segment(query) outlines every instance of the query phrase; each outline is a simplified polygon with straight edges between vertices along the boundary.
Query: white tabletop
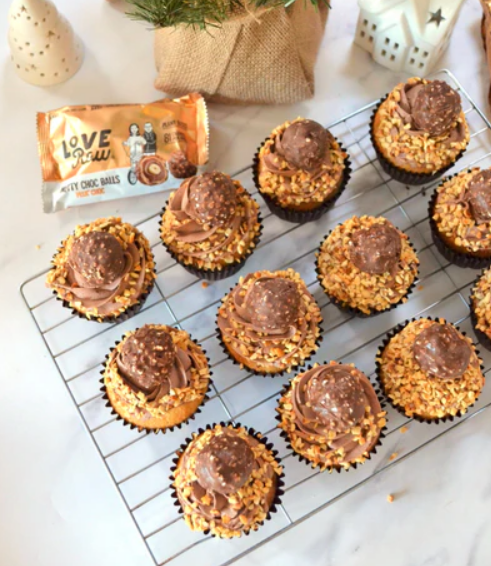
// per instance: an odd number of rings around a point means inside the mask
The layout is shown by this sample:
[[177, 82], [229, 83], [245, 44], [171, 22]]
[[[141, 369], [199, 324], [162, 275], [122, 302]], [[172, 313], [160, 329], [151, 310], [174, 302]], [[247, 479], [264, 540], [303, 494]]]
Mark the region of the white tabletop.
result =
[[[161, 96], [153, 87], [154, 68], [151, 32], [123, 16], [122, 11], [103, 0], [57, 1], [58, 8], [67, 16], [86, 45], [86, 59], [80, 72], [67, 83], [47, 90], [21, 83], [13, 71], [6, 42], [1, 43], [0, 104], [0, 242], [0, 380], [0, 563], [11, 566], [151, 566], [152, 561], [116, 491], [35, 328], [18, 290], [24, 280], [47, 267], [58, 242], [78, 223], [117, 212], [130, 222], [149, 216], [162, 207], [162, 195], [83, 207], [51, 216], [41, 213], [40, 176], [35, 137], [35, 112], [70, 104], [150, 101]], [[371, 480], [241, 560], [240, 564], [293, 564], [408, 566], [475, 566], [488, 564], [491, 551], [489, 500], [491, 496], [490, 411], [477, 415]], [[290, 117], [304, 115], [328, 124], [385, 93], [401, 78], [373, 63], [367, 54], [352, 44], [357, 13], [356, 0], [334, 1], [317, 66], [317, 93], [314, 99], [289, 107], [244, 107], [210, 106], [212, 130], [212, 164], [225, 171], [235, 171], [248, 163], [257, 145], [273, 127]], [[480, 10], [477, 0], [466, 1], [447, 51], [439, 66], [451, 69], [478, 104], [487, 111], [488, 76], [480, 40]], [[0, 34], [5, 36], [9, 0], [0, 0]], [[412, 431], [393, 439], [393, 451], [404, 451], [404, 440]], [[393, 504], [385, 501], [389, 492], [397, 495]]]

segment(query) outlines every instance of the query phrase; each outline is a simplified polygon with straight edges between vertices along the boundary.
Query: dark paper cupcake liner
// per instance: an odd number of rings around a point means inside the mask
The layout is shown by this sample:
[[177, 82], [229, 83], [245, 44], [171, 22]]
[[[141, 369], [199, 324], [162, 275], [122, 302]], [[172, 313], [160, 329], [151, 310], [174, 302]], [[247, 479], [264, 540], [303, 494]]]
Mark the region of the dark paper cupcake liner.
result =
[[[460, 411], [455, 415], [448, 415], [443, 417], [425, 418], [415, 414], [411, 416], [407, 415], [403, 406], [394, 403], [386, 392], [381, 376], [381, 364], [378, 360], [389, 343], [392, 338], [400, 332], [411, 322], [417, 321], [422, 318], [426, 318], [430, 320], [438, 321], [442, 320], [447, 324], [446, 320], [440, 317], [436, 318], [432, 317], [418, 317], [407, 320], [399, 324], [387, 333], [377, 351], [376, 358], [376, 376], [377, 382], [387, 401], [394, 409], [407, 419], [412, 419], [424, 424], [438, 424], [448, 422], [452, 422], [467, 413], [470, 408], [474, 406], [481, 394], [476, 397], [475, 402], [468, 406], [465, 414]], [[466, 333], [460, 330], [457, 325], [451, 325], [463, 335], [466, 336]], [[476, 347], [475, 352], [479, 359], [479, 351]], [[482, 363], [480, 366], [481, 372], [485, 371]]]
[[210, 365], [210, 359], [206, 356], [206, 352], [195, 339], [191, 339], [194, 343], [200, 347], [207, 360], [210, 378], [209, 379], [207, 389], [196, 411], [185, 420], [173, 426], [162, 428], [148, 428], [136, 425], [128, 421], [118, 413], [112, 405], [108, 395], [104, 379], [105, 372], [110, 355], [115, 348], [124, 340], [125, 336], [123, 335], [120, 340], [115, 342], [115, 346], [111, 348], [103, 363], [103, 368], [100, 373], [102, 377], [99, 381], [102, 386], [99, 390], [103, 393], [102, 398], [105, 402], [105, 406], [110, 409], [110, 413], [117, 418], [115, 419], [122, 422], [123, 426], [129, 426], [130, 429], [136, 429], [140, 432], [144, 432], [157, 434], [160, 432], [163, 434], [178, 429], [195, 419], [197, 414], [201, 413], [203, 405], [210, 399], [210, 394], [212, 382], [212, 373]]
[[259, 162], [259, 152], [269, 138], [268, 136], [262, 143], [254, 156], [252, 169], [254, 184], [271, 212], [281, 219], [289, 222], [301, 224], [317, 220], [330, 210], [334, 205], [346, 188], [351, 177], [352, 168], [348, 152], [336, 138], [335, 139], [341, 149], [347, 156], [344, 161], [345, 167], [339, 188], [335, 193], [330, 196], [315, 209], [306, 211], [301, 211], [293, 210], [283, 207], [276, 202], [274, 198], [267, 194], [263, 193], [259, 181], [259, 174], [258, 170]]
[[201, 269], [197, 267], [183, 263], [171, 249], [166, 245], [161, 236], [161, 231], [163, 216], [170, 201], [167, 201], [165, 206], [162, 210], [159, 223], [160, 229], [159, 231], [161, 243], [176, 263], [177, 263], [187, 271], [196, 277], [210, 281], [216, 281], [225, 279], [234, 275], [241, 269], [248, 259], [256, 249], [260, 241], [262, 235], [263, 227], [262, 218], [259, 210], [258, 214], [259, 229], [254, 239], [254, 246], [250, 246], [243, 258], [239, 261], [228, 265], [219, 270], [217, 269]]
[[[477, 257], [461, 252], [455, 250], [448, 246], [446, 242], [441, 237], [436, 222], [433, 218], [437, 195], [437, 187], [434, 191], [429, 202], [428, 209], [430, 227], [433, 241], [437, 249], [444, 258], [451, 263], [459, 267], [477, 269], [489, 267], [491, 264], [491, 257], [487, 258]], [[457, 174], [445, 178], [442, 182], [443, 183], [448, 181], [457, 175]]]
[[391, 162], [387, 160], [378, 147], [375, 141], [373, 131], [374, 118], [381, 104], [386, 100], [389, 95], [387, 94], [379, 101], [372, 114], [370, 124], [370, 137], [371, 141], [383, 170], [395, 180], [401, 183], [409, 185], [419, 185], [428, 184], [438, 179], [454, 166], [457, 161], [462, 157], [466, 150], [467, 146], [457, 155], [452, 163], [433, 173], [412, 173], [394, 166]]
[[[278, 452], [268, 440], [267, 437], [261, 435], [255, 429], [248, 427], [243, 427], [239, 423], [231, 424], [221, 422], [206, 425], [205, 429], [199, 428], [197, 432], [200, 435], [206, 431], [215, 428], [218, 424], [224, 427], [241, 428], [245, 428], [249, 435], [253, 437], [264, 445], [272, 454], [278, 464], [281, 464], [278, 456]], [[179, 514], [184, 516], [184, 513], [174, 485], [175, 480], [174, 473], [177, 468], [179, 459], [193, 439], [188, 436], [180, 446], [176, 453], [176, 457], [172, 460], [173, 464], [169, 478], [171, 482], [170, 488], [171, 490], [171, 496], [174, 500], [174, 504], [177, 508]], [[270, 520], [273, 513], [277, 512], [279, 504], [281, 506], [281, 497], [284, 493], [284, 470], [280, 475], [276, 477], [276, 489], [274, 498], [265, 520], [256, 524], [260, 526], [263, 525], [265, 521]], [[256, 530], [252, 530], [242, 532], [241, 536], [247, 536]], [[201, 532], [205, 535], [210, 535], [210, 529]], [[223, 538], [212, 533], [211, 537]]]
[[[290, 372], [286, 369], [274, 373], [268, 372], [261, 372], [250, 368], [244, 364], [242, 364], [235, 359], [227, 347], [223, 339], [222, 334], [218, 326], [218, 309], [217, 311], [217, 317], [215, 321], [215, 330], [218, 342], [222, 350], [229, 360], [234, 364], [232, 365], [243, 366], [244, 370], [253, 375], [263, 377], [269, 377], [274, 378], [283, 376]], [[304, 361], [290, 369], [294, 370], [302, 368], [310, 361], [317, 351], [323, 339], [323, 329], [322, 324], [323, 320], [322, 318], [318, 325], [319, 331], [319, 335], [315, 342], [315, 348], [308, 357], [304, 359]], [[227, 294], [229, 294], [234, 288], [232, 286]]]
[[[335, 472], [339, 473], [346, 472], [361, 466], [373, 456], [377, 454], [377, 448], [382, 445], [382, 441], [386, 436], [387, 426], [385, 425], [380, 431], [380, 433], [376, 443], [369, 452], [364, 463], [350, 463], [349, 467], [346, 468], [342, 466], [327, 466], [321, 473], [326, 472], [330, 473]], [[296, 452], [291, 443], [290, 437], [287, 432], [282, 429], [278, 426], [280, 436], [285, 442], [292, 455], [297, 458], [300, 462], [304, 463], [313, 469], [320, 471], [320, 465], [313, 466], [313, 462], [304, 456], [297, 452]], [[378, 387], [372, 385], [382, 408], [384, 410], [386, 406], [386, 401]], [[283, 388], [280, 394], [280, 399], [290, 389], [293, 379], [293, 377]], [[275, 417], [279, 424], [281, 423], [281, 416], [278, 412]], [[303, 369], [300, 374], [313, 368], [310, 365]], [[324, 362], [319, 365], [327, 365], [328, 362]], [[279, 399], [278, 401], [278, 408], [279, 406]], [[386, 415], [386, 421], [388, 420]]]
[[470, 295], [469, 303], [470, 313], [471, 322], [473, 327], [474, 332], [480, 344], [489, 351], [491, 351], [491, 340], [486, 333], [481, 330], [477, 328], [478, 321], [474, 309], [474, 301], [472, 300], [472, 296], [480, 278], [484, 276], [484, 275], [487, 270], [483, 270], [480, 274], [476, 279], [472, 288]]
[[[419, 274], [419, 267], [415, 278], [412, 283], [408, 288], [405, 294], [400, 298], [398, 302], [392, 304], [384, 310], [373, 310], [369, 313], [366, 313], [355, 307], [353, 307], [330, 294], [328, 290], [324, 286], [322, 279], [322, 274], [318, 264], [320, 249], [327, 238], [331, 235], [332, 231], [331, 229], [324, 237], [318, 249], [315, 262], [315, 271], [318, 280], [324, 292], [329, 299], [331, 303], [343, 312], [347, 313], [359, 318], [369, 318], [389, 312], [398, 306], [413, 293], [417, 283]], [[417, 256], [417, 252], [410, 240], [406, 240]]]

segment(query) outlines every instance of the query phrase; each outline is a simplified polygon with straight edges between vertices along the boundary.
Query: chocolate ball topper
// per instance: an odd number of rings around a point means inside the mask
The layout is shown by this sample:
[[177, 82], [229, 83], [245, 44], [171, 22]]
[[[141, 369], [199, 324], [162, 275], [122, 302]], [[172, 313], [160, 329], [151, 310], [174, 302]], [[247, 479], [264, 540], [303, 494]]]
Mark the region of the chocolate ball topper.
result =
[[251, 290], [247, 297], [247, 301], [245, 307], [249, 310], [252, 324], [258, 328], [265, 330], [281, 330], [286, 329], [294, 324], [298, 318], [301, 298], [296, 284], [289, 279], [278, 277], [272, 278], [261, 278], [254, 282]]
[[235, 215], [237, 202], [236, 188], [230, 176], [220, 172], [216, 172], [205, 173], [194, 178], [191, 182], [189, 189], [189, 196], [190, 204], [194, 212], [193, 216], [200, 222], [214, 227], [227, 225]]
[[208, 491], [217, 492], [223, 495], [228, 495], [238, 491], [249, 479], [253, 470], [255, 462], [255, 456], [247, 441], [232, 432], [225, 432], [219, 435], [214, 435], [197, 455], [195, 471], [200, 485]]
[[459, 94], [446, 83], [442, 81], [436, 80], [422, 86], [414, 102], [412, 113], [414, 126], [418, 129], [426, 132], [432, 136], [439, 136], [447, 133], [452, 127], [461, 113], [461, 100]]
[[356, 267], [362, 271], [371, 274], [380, 274], [389, 272], [397, 265], [400, 260], [402, 246], [400, 234], [395, 228], [388, 223], [378, 223], [366, 228], [361, 228], [355, 231], [352, 235], [350, 243], [350, 256], [351, 260]]
[[171, 173], [174, 177], [178, 179], [182, 179], [194, 176], [197, 171], [197, 167], [189, 161], [184, 151], [180, 150], [171, 154], [168, 163], [169, 169]]
[[70, 250], [68, 261], [69, 265], [81, 276], [89, 287], [95, 288], [112, 284], [123, 272], [126, 264], [125, 253], [121, 243], [115, 236], [107, 232], [101, 231], [93, 231], [76, 238]]
[[301, 169], [310, 170], [315, 168], [324, 160], [329, 143], [330, 137], [326, 129], [316, 122], [311, 120], [300, 120], [293, 123], [285, 129], [281, 137], [280, 143], [276, 147], [277, 152], [292, 166]]
[[425, 374], [431, 377], [445, 380], [456, 379], [460, 378], [468, 368], [471, 356], [471, 348], [469, 344], [459, 333], [455, 328], [448, 324], [435, 323], [418, 334], [413, 345], [413, 352], [416, 360]]
[[342, 432], [360, 423], [365, 416], [366, 398], [363, 388], [356, 376], [352, 374], [352, 368], [345, 365], [331, 365], [323, 368], [321, 372], [313, 376], [306, 384], [305, 399], [310, 405], [310, 409], [316, 416], [320, 422], [337, 432]]
[[468, 203], [470, 212], [477, 225], [491, 221], [491, 169], [487, 169], [474, 174], [464, 195], [464, 200]]
[[129, 378], [143, 391], [150, 395], [161, 383], [163, 378], [167, 376], [174, 363], [176, 355], [176, 349], [170, 333], [163, 329], [148, 326], [144, 326], [126, 339], [120, 352], [121, 360], [125, 367], [125, 371]]

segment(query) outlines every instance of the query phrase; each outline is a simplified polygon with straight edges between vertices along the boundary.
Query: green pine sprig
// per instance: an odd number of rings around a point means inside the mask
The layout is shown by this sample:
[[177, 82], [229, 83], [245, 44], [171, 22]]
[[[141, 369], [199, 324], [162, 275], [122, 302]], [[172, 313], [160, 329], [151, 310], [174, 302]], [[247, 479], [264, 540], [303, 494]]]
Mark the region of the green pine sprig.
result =
[[[126, 0], [133, 8], [126, 14], [132, 19], [149, 23], [155, 28], [172, 27], [182, 24], [203, 29], [208, 26], [219, 27], [235, 10], [243, 8], [245, 4], [250, 8], [277, 7], [287, 7], [300, 0], [247, 0], [247, 3], [243, 0]], [[328, 4], [328, 0], [302, 0], [317, 6], [321, 3]]]

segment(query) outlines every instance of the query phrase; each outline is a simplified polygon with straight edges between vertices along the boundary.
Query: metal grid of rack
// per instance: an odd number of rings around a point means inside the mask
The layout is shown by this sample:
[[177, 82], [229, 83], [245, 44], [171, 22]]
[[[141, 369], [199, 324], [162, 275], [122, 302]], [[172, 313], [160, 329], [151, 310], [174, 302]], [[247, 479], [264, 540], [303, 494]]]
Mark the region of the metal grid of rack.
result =
[[[132, 319], [118, 325], [96, 325], [71, 316], [44, 286], [45, 272], [32, 277], [21, 286], [22, 295], [58, 372], [64, 382], [105, 465], [155, 564], [187, 565], [199, 558], [200, 565], [229, 565], [264, 544], [273, 544], [275, 539], [353, 490], [370, 481], [382, 472], [491, 405], [491, 391], [485, 389], [478, 403], [461, 419], [436, 426], [420, 424], [388, 408], [388, 434], [376, 456], [355, 471], [337, 474], [319, 473], [293, 457], [276, 429], [275, 408], [279, 393], [289, 377], [265, 378], [252, 376], [225, 358], [215, 337], [214, 320], [219, 301], [239, 276], [210, 284], [207, 288], [173, 261], [159, 242], [158, 213], [137, 224], [151, 241], [156, 258], [158, 275], [155, 288], [141, 312]], [[353, 363], [373, 379], [376, 350], [386, 332], [400, 322], [415, 316], [443, 316], [472, 335], [467, 300], [476, 272], [451, 265], [438, 253], [432, 242], [427, 219], [427, 204], [435, 183], [422, 187], [408, 187], [392, 180], [381, 170], [369, 139], [368, 124], [375, 102], [328, 126], [349, 151], [353, 164], [352, 179], [347, 189], [330, 212], [317, 222], [303, 225], [289, 224], [272, 215], [253, 186], [250, 165], [234, 174], [261, 204], [264, 227], [261, 243], [242, 270], [241, 275], [262, 268], [275, 269], [291, 267], [300, 273], [322, 308], [324, 320], [324, 340], [313, 361], [336, 360]], [[242, 423], [264, 433], [280, 453], [285, 470], [286, 491], [279, 509], [256, 533], [232, 541], [218, 540], [189, 530], [173, 505], [168, 478], [174, 452], [186, 437], [203, 425], [222, 420]], [[212, 395], [196, 419], [180, 429], [164, 435], [136, 431], [122, 425], [105, 406], [99, 384], [101, 364], [108, 350], [123, 333], [147, 323], [165, 323], [185, 329], [202, 344], [211, 360], [213, 379]], [[374, 319], [355, 319], [329, 303], [319, 286], [314, 271], [315, 252], [323, 236], [335, 225], [354, 214], [383, 215], [408, 234], [418, 251], [421, 262], [418, 286], [407, 303]], [[471, 144], [456, 169], [474, 165], [491, 166], [491, 124], [450, 71], [442, 70], [429, 77], [444, 79], [460, 93], [471, 132]], [[491, 354], [481, 351], [486, 372], [491, 368]], [[411, 428], [406, 435], [395, 434], [403, 426]], [[397, 451], [400, 456], [394, 460], [389, 456]]]

